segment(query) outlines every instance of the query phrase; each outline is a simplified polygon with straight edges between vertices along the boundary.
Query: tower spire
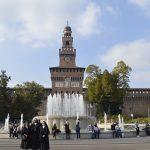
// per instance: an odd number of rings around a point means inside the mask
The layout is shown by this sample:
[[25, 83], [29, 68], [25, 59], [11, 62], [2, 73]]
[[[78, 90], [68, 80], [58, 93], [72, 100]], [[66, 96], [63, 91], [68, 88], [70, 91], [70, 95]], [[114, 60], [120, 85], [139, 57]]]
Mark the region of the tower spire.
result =
[[67, 22], [67, 27], [69, 23], [68, 24], [68, 19]]

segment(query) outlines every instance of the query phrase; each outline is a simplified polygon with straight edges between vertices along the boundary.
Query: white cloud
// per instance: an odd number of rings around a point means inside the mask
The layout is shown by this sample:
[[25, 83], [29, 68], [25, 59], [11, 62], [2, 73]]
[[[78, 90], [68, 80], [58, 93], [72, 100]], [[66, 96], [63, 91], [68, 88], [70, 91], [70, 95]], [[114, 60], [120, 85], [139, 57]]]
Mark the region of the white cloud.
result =
[[111, 68], [115, 66], [118, 61], [122, 60], [124, 61], [133, 69], [131, 77], [131, 85], [136, 85], [138, 84], [139, 86], [143, 85], [150, 86], [150, 77], [149, 79], [150, 73], [150, 40], [148, 39], [141, 39], [136, 41], [120, 44], [118, 44], [109, 49], [105, 54], [101, 56], [101, 59], [102, 63], [110, 67]]
[[36, 47], [41, 46], [43, 46], [51, 42], [52, 43], [57, 39], [59, 34], [62, 33], [63, 28], [65, 25], [67, 20], [69, 20], [70, 24], [74, 29], [75, 31], [79, 31], [78, 34], [89, 36], [91, 34], [96, 32], [93, 29], [94, 26], [98, 31], [98, 19], [99, 15], [98, 13], [100, 9], [97, 5], [93, 3], [89, 0], [46, 0], [21, 0], [23, 1], [17, 0], [12, 0], [14, 1], [6, 0], [0, 0], [0, 18], [1, 22], [6, 25], [5, 26], [6, 30], [12, 30], [14, 34], [13, 37], [11, 35], [10, 37], [14, 39], [14, 38], [21, 42], [25, 44], [30, 44]]
[[98, 23], [98, 19], [99, 17], [97, 16], [101, 16], [101, 11], [100, 7], [93, 3], [90, 3], [87, 7], [84, 13], [79, 17], [78, 21], [78, 25], [77, 32], [83, 36], [86, 36], [92, 33], [97, 33], [95, 34], [99, 33], [100, 29], [99, 31], [100, 27]]
[[150, 16], [149, 12], [150, 14], [150, 0], [128, 0], [129, 2], [130, 3], [135, 5], [144, 10], [145, 14], [148, 16]]
[[107, 5], [105, 8], [106, 11], [115, 16], [119, 14], [118, 13], [119, 11], [112, 7], [113, 6]]

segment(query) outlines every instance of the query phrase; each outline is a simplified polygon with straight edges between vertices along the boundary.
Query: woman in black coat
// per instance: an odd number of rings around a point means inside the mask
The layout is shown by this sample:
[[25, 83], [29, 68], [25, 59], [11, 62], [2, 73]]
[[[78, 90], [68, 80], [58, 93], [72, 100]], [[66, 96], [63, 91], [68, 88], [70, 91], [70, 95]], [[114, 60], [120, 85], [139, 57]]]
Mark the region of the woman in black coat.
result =
[[45, 121], [44, 122], [43, 120], [42, 125], [40, 128], [40, 150], [49, 150], [50, 149], [49, 142], [49, 133], [50, 135], [49, 129]]
[[23, 125], [21, 132], [21, 144], [20, 148], [22, 149], [26, 149], [27, 150], [28, 148], [28, 144], [29, 132], [28, 127], [25, 125]]
[[31, 139], [31, 145], [32, 149], [39, 149], [40, 145], [39, 136], [40, 138], [40, 126], [41, 126], [37, 119], [36, 118], [33, 122], [33, 124], [31, 126], [31, 136], [30, 141]]
[[58, 131], [57, 127], [56, 123], [55, 123], [52, 128], [53, 139], [54, 137], [56, 140], [57, 129]]

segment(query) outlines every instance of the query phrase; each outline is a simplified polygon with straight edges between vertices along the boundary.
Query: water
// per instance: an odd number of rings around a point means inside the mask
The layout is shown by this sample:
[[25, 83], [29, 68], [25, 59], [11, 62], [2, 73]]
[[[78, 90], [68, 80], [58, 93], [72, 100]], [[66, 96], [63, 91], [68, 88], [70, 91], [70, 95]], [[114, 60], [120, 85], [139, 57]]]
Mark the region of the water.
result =
[[9, 132], [9, 121], [10, 117], [8, 113], [7, 118], [5, 118], [5, 122], [4, 129], [5, 132]]
[[125, 118], [121, 117], [120, 113], [118, 116], [118, 122], [119, 126], [123, 132], [124, 129], [124, 119]]
[[48, 112], [46, 115], [46, 122], [48, 126], [49, 124], [48, 114]]
[[121, 128], [123, 132], [124, 130], [124, 118], [122, 117], [121, 121], [122, 119], [122, 127]]
[[52, 97], [51, 93], [48, 97], [47, 108], [47, 115], [50, 116], [61, 116], [68, 117], [77, 116], [78, 113], [78, 116], [87, 116], [86, 111], [86, 107], [85, 103], [83, 99], [83, 95], [79, 94], [66, 94], [66, 92], [63, 96], [60, 94], [54, 94]]
[[23, 114], [21, 114], [20, 127], [21, 130], [23, 126]]
[[118, 118], [118, 124], [121, 129], [122, 124], [121, 121], [121, 117], [119, 113]]
[[104, 131], [108, 130], [107, 129], [107, 115], [108, 114], [104, 113], [104, 124], [105, 126]]
[[77, 121], [79, 118], [79, 113], [77, 111]]

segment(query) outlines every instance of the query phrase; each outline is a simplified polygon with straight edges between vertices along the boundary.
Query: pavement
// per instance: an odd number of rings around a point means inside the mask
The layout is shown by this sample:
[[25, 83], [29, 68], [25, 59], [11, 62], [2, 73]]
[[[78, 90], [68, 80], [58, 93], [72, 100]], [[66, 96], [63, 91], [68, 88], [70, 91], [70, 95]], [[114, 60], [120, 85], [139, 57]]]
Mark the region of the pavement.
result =
[[[135, 138], [131, 138], [113, 139], [99, 139], [81, 140], [51, 140], [50, 142], [51, 150], [150, 150], [150, 137], [139, 137]], [[18, 139], [0, 139], [0, 150], [19, 150], [20, 148], [20, 142], [22, 142]]]

